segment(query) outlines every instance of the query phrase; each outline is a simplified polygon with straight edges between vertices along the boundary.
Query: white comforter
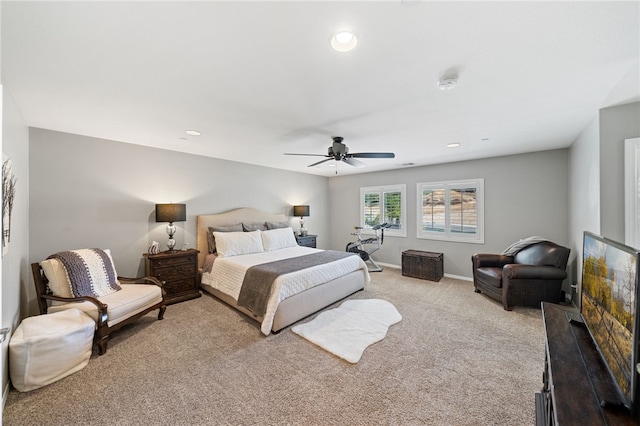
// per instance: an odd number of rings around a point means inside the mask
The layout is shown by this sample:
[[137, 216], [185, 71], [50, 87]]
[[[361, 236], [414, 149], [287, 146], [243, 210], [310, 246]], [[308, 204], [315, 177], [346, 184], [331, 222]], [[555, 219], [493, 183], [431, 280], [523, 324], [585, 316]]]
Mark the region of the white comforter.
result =
[[[270, 333], [276, 309], [281, 301], [295, 294], [360, 269], [366, 273], [366, 283], [370, 280], [367, 267], [363, 260], [358, 256], [350, 256], [340, 260], [283, 275], [277, 278], [274, 283], [272, 293], [269, 298], [265, 315], [261, 325], [261, 332], [266, 335]], [[211, 272], [202, 272], [202, 284], [212, 287], [232, 297], [237, 301], [246, 271], [251, 266], [322, 251], [322, 250], [307, 247], [297, 246], [273, 251], [221, 258], [217, 258], [214, 263]]]

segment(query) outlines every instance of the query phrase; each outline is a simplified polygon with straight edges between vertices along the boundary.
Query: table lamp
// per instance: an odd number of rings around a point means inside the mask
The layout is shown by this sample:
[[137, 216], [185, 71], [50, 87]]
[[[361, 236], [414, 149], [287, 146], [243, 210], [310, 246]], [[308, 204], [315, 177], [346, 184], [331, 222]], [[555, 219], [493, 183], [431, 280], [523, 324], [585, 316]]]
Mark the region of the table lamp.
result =
[[170, 239], [167, 242], [168, 252], [174, 252], [175, 240], [172, 238], [176, 231], [176, 227], [173, 222], [182, 221], [186, 221], [186, 204], [156, 204], [155, 210], [156, 212], [156, 222], [169, 222], [166, 229]]
[[300, 230], [299, 232], [300, 236], [305, 236], [307, 235], [307, 231], [304, 227], [304, 217], [305, 217], [309, 216], [309, 212], [310, 210], [308, 205], [295, 205], [293, 209], [293, 215], [297, 217], [300, 217]]

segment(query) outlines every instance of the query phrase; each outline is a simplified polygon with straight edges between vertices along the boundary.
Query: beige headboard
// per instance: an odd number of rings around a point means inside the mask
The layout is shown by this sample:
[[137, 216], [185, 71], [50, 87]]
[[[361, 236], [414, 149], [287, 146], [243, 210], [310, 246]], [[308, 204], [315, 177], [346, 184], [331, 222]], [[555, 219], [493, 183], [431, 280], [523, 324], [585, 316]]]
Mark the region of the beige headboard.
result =
[[196, 249], [199, 250], [198, 259], [198, 267], [202, 268], [205, 258], [208, 253], [208, 246], [207, 237], [208, 227], [214, 226], [229, 226], [241, 223], [252, 224], [268, 222], [279, 222], [291, 220], [291, 218], [283, 214], [270, 213], [251, 208], [241, 208], [218, 214], [197, 215]]

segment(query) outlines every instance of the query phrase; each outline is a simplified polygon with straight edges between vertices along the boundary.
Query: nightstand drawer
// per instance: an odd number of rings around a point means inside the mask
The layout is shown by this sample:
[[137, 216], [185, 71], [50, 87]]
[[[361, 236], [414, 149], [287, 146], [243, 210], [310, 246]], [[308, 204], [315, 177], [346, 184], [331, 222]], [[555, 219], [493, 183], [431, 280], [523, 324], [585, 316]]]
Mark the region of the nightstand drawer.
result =
[[190, 292], [196, 287], [196, 276], [191, 278], [180, 278], [176, 280], [171, 280], [165, 281], [163, 286], [166, 292], [172, 294], [176, 294], [181, 293]]
[[316, 248], [316, 240], [317, 236], [315, 235], [307, 235], [305, 236], [296, 236], [296, 240], [298, 244], [298, 245], [303, 246], [314, 248]]
[[159, 268], [188, 265], [194, 266], [196, 261], [197, 257], [196, 255], [189, 255], [187, 256], [176, 256], [174, 257], [168, 256], [160, 258], [154, 259], [154, 267]]
[[179, 278], [185, 276], [196, 276], [196, 266], [192, 263], [178, 263], [171, 266], [161, 266], [153, 268], [153, 276], [161, 281], [167, 281], [172, 279]]

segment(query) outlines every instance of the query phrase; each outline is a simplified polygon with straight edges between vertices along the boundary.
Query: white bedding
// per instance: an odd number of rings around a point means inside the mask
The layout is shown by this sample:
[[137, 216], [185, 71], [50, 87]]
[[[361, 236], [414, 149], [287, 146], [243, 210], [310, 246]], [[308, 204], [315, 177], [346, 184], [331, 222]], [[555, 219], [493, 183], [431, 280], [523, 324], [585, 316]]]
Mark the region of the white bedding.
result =
[[[354, 255], [340, 260], [283, 275], [275, 280], [272, 293], [269, 298], [265, 315], [261, 325], [261, 332], [266, 335], [270, 333], [275, 313], [280, 302], [288, 297], [313, 287], [360, 269], [364, 271], [367, 284], [370, 280], [367, 266], [359, 256]], [[322, 251], [322, 250], [307, 247], [297, 246], [277, 250], [216, 259], [210, 272], [202, 272], [202, 284], [216, 289], [230, 296], [237, 301], [246, 271], [251, 266]]]

